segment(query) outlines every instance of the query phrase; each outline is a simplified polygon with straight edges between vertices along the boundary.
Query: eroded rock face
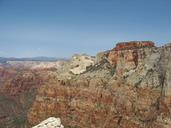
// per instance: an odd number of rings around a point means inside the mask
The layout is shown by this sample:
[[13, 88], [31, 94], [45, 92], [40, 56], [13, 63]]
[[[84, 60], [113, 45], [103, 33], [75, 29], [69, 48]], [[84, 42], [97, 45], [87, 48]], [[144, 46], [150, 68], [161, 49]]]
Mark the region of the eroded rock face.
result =
[[[26, 71], [21, 71], [16, 74], [16, 75], [11, 78], [7, 79], [9, 80], [5, 82], [2, 87], [1, 90], [4, 93], [6, 93], [11, 96], [16, 96], [21, 94], [19, 93], [24, 93], [25, 91], [27, 92], [32, 90], [36, 90], [40, 86], [48, 79], [48, 77], [44, 77], [43, 79], [43, 73], [43, 72], [36, 72], [38, 73], [28, 70], [24, 70]], [[46, 72], [44, 72], [44, 73], [48, 73]], [[41, 73], [42, 73], [42, 75], [40, 75]]]
[[[36, 125], [50, 117], [60, 117], [65, 127], [76, 128], [137, 128], [167, 128], [171, 127], [171, 84], [171, 48], [169, 44], [159, 48], [155, 47], [153, 42], [135, 42], [121, 43], [117, 44], [115, 48], [111, 50], [97, 54], [96, 58], [85, 55], [77, 55], [63, 65], [58, 69], [43, 69], [39, 68], [28, 70], [22, 70], [14, 72], [12, 71], [5, 71], [0, 68], [0, 75], [13, 77], [5, 81], [6, 77], [1, 77], [5, 82], [0, 90], [8, 94], [14, 98], [14, 102], [17, 96], [18, 98], [15, 107], [6, 106], [0, 102], [0, 116], [0, 121], [10, 117], [9, 109], [11, 113], [17, 112], [13, 115], [21, 114], [21, 111], [25, 110], [29, 124], [29, 128]], [[36, 98], [30, 102], [31, 97], [25, 98], [26, 93], [29, 97], [33, 92]], [[48, 124], [46, 121], [42, 123], [45, 128], [45, 123]], [[22, 108], [19, 112], [17, 108]], [[27, 109], [19, 106], [23, 106], [28, 108]], [[20, 128], [17, 125], [16, 128]]]
[[134, 49], [137, 49], [147, 47], [154, 47], [154, 42], [150, 41], [131, 41], [129, 42], [123, 42], [117, 43], [115, 48], [113, 49], [118, 50]]
[[17, 73], [18, 72], [14, 69], [10, 68], [6, 68], [2, 66], [0, 66], [0, 89], [1, 87], [4, 83], [6, 81], [10, 78], [14, 77]]
[[0, 70], [0, 81], [1, 79], [0, 88], [0, 127], [18, 128], [22, 128], [27, 126], [27, 120], [26, 115], [28, 110], [31, 106], [34, 100], [37, 93], [37, 89], [44, 83], [48, 82], [49, 78], [50, 80], [55, 79], [55, 75], [53, 75], [53, 79], [52, 76], [53, 72], [54, 74], [54, 70], [46, 69], [32, 70], [34, 69], [27, 69], [12, 67], [8, 67], [2, 66]]
[[86, 55], [82, 54], [84, 55], [79, 55], [77, 54], [75, 55], [57, 71], [59, 75], [58, 76], [59, 79], [70, 79], [76, 76], [76, 75], [78, 76], [83, 73], [86, 72], [89, 67], [94, 66], [95, 62], [95, 57]]
[[[76, 81], [68, 83], [62, 82], [50, 83], [42, 87], [41, 87], [34, 103], [28, 114], [28, 118], [29, 122], [33, 125], [51, 116], [57, 116], [61, 118], [65, 126], [73, 127], [78, 127], [83, 128], [88, 127], [92, 128], [96, 127], [100, 128], [104, 127], [107, 128], [112, 127], [116, 127], [127, 128], [128, 126], [132, 128], [139, 128], [144, 125], [145, 127], [164, 128], [161, 124], [164, 124], [162, 120], [160, 120], [162, 123], [155, 121], [162, 115], [169, 114], [169, 110], [167, 104], [164, 102], [160, 103], [160, 94], [160, 90], [148, 88], [137, 88], [133, 86], [126, 85], [123, 80], [110, 80], [107, 85], [100, 81], [88, 81], [83, 80], [81, 81]], [[162, 119], [164, 120], [167, 116]], [[158, 105], [160, 104], [160, 108]]]
[[108, 55], [110, 51], [108, 50], [109, 51], [100, 52], [96, 54], [95, 64], [96, 63], [97, 64], [102, 62], [100, 61], [102, 61], [107, 58]]
[[64, 127], [61, 123], [61, 122], [60, 118], [51, 117], [43, 121], [39, 124], [37, 126], [31, 127], [34, 128], [64, 128]]
[[125, 42], [123, 43], [118, 43], [115, 48], [112, 49], [109, 53], [108, 58], [111, 63], [116, 67], [116, 75], [123, 75], [124, 72], [137, 68], [138, 64], [142, 62], [152, 51], [152, 47], [154, 47], [154, 43], [152, 42]]
[[170, 45], [166, 45], [163, 47], [159, 48], [155, 47], [153, 42], [129, 42], [127, 43], [120, 43], [116, 45], [116, 47], [109, 52], [108, 58], [111, 64], [115, 65], [115, 77], [120, 77], [126, 80], [127, 83], [131, 85], [138, 86], [143, 86], [160, 87], [161, 85], [161, 80], [162, 76], [163, 76], [167, 77], [165, 85], [165, 87], [167, 82], [168, 89], [170, 87], [168, 83], [169, 83], [170, 79], [169, 75], [171, 70], [167, 70], [170, 64], [171, 53], [171, 49]]
[[76, 74], [80, 74], [84, 72], [85, 72], [87, 67], [92, 66], [95, 64], [95, 58], [87, 55], [75, 55], [74, 57], [73, 55], [71, 62], [71, 66], [70, 70], [72, 73], [78, 75]]
[[[170, 82], [170, 57], [171, 49], [170, 44], [160, 48], [155, 47], [153, 42], [144, 41], [146, 42], [139, 42], [119, 43], [116, 47], [110, 51], [97, 54], [95, 65], [90, 66], [82, 73], [80, 75], [74, 76], [70, 79], [66, 79], [55, 81], [46, 84], [39, 89], [38, 94], [35, 101], [28, 114], [28, 120], [32, 126], [43, 120], [51, 116], [60, 117], [64, 125], [71, 128], [78, 127], [83, 128], [87, 127], [92, 128], [109, 128], [113, 127], [128, 128], [166, 128], [171, 127], [171, 114]], [[73, 68], [77, 69], [77, 66]], [[58, 77], [60, 78], [60, 73]]]

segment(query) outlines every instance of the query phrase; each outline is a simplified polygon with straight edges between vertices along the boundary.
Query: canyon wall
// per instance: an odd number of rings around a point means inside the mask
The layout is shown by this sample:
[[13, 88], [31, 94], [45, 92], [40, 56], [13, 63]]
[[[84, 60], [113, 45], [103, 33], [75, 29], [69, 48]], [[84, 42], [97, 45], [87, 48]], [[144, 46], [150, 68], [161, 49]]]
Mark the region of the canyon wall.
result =
[[[58, 73], [55, 80], [51, 80], [39, 88], [38, 93], [34, 102], [27, 115], [29, 122], [31, 126], [35, 125], [49, 117], [60, 117], [64, 126], [74, 128], [76, 127], [81, 128], [89, 127], [90, 128], [152, 128], [167, 128], [171, 127], [171, 98], [170, 94], [171, 82], [171, 74], [170, 69], [171, 59], [171, 47], [168, 45], [157, 48], [152, 41], [134, 41], [132, 42], [125, 42], [119, 43], [111, 50], [97, 54], [95, 64], [86, 68], [86, 70], [78, 75], [71, 75], [71, 77], [61, 77], [65, 73]], [[63, 70], [63, 72], [69, 69], [65, 70], [65, 65]]]
[[52, 74], [54, 73], [54, 69], [42, 69], [44, 68], [34, 70], [26, 68], [18, 68], [11, 66], [5, 67], [7, 66], [2, 66], [0, 69], [0, 128], [7, 128], [5, 127], [12, 128], [23, 128], [27, 127], [27, 119], [26, 117], [28, 109], [30, 108], [34, 100], [37, 93], [37, 89], [45, 83], [48, 82], [49, 79], [55, 79], [54, 74], [52, 78]]
[[150, 41], [133, 41], [129, 42], [121, 42], [115, 45], [117, 46], [110, 50], [98, 53], [96, 57], [85, 55], [74, 55], [71, 60], [56, 62], [35, 63], [31, 62], [15, 62], [11, 64], [4, 65], [0, 65], [0, 127], [19, 128], [30, 128], [40, 123], [50, 117], [61, 118], [62, 124], [67, 128], [120, 128], [167, 128], [171, 127], [171, 46], [170, 44], [160, 47], [156, 47], [154, 43]]

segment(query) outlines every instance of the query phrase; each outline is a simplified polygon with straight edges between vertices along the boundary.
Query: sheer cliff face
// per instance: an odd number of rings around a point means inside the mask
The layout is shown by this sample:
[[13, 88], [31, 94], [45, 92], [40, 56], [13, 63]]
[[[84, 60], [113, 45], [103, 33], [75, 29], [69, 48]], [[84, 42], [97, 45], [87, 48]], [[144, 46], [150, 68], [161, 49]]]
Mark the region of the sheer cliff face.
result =
[[[18, 128], [29, 127], [33, 126], [50, 117], [59, 117], [65, 127], [77, 128], [110, 128], [114, 127], [127, 128], [167, 128], [171, 127], [171, 45], [166, 45], [159, 48], [155, 47], [153, 42], [145, 41], [137, 42], [127, 42], [119, 43], [111, 50], [97, 54], [96, 58], [83, 55], [74, 56], [71, 60], [57, 66], [56, 63], [49, 66], [39, 65], [34, 68], [17, 68], [16, 66], [8, 67], [0, 66], [0, 127]], [[25, 125], [28, 120], [29, 126]]]
[[34, 100], [37, 93], [37, 89], [51, 78], [51, 73], [55, 71], [47, 69], [31, 70], [27, 68], [28, 69], [19, 69], [15, 67], [8, 67], [2, 66], [0, 69], [0, 81], [1, 79], [0, 88], [0, 127], [19, 128], [27, 127], [26, 126], [27, 119], [26, 116], [28, 110], [31, 106]]
[[[95, 82], [92, 85], [84, 80], [83, 79], [80, 85], [80, 81], [68, 82], [53, 82], [43, 86], [40, 89], [33, 105], [28, 113], [28, 121], [33, 125], [37, 124], [47, 118], [52, 116], [61, 118], [64, 126], [85, 128], [85, 127], [96, 128], [96, 127], [101, 128], [119, 127], [124, 128], [140, 128], [142, 125], [146, 128], [150, 127], [159, 128], [164, 128], [165, 124], [161, 122], [166, 119], [170, 115], [169, 107], [164, 101], [160, 102], [160, 90], [148, 88], [138, 88], [131, 86], [127, 85], [121, 80], [112, 80], [107, 84], [104, 85], [103, 83]], [[163, 120], [158, 119], [163, 118]], [[160, 104], [160, 107], [157, 105]], [[97, 85], [99, 86], [92, 86]]]
[[112, 49], [109, 53], [108, 58], [111, 63], [116, 67], [116, 75], [123, 75], [123, 73], [124, 73], [131, 70], [136, 69], [139, 64], [144, 61], [144, 60], [147, 56], [151, 54], [152, 50], [154, 48], [154, 44], [155, 43], [146, 41], [148, 42], [143, 41], [145, 42], [128, 42], [118, 43], [115, 48]]
[[[95, 65], [91, 66], [85, 72], [70, 79], [56, 80], [52, 80], [39, 88], [38, 94], [34, 102], [27, 115], [29, 123], [32, 125], [36, 125], [43, 120], [51, 116], [56, 117], [60, 117], [64, 125], [70, 127], [78, 127], [83, 128], [87, 127], [94, 128], [109, 128], [113, 127], [128, 128], [167, 128], [171, 127], [171, 97], [170, 93], [171, 83], [171, 58], [171, 49], [170, 45], [164, 46], [160, 48], [155, 47], [153, 42], [146, 41], [144, 42], [129, 42], [117, 44], [115, 48], [99, 55]], [[59, 73], [57, 77], [61, 77]]]
[[[121, 43], [117, 44], [117, 46], [109, 52], [108, 58], [111, 63], [115, 66], [115, 70], [116, 72], [114, 76], [115, 77], [120, 77], [124, 79], [126, 83], [127, 83], [134, 86], [139, 86], [143, 87], [145, 87], [143, 86], [160, 88], [162, 84], [163, 83], [165, 87], [167, 92], [166, 92], [169, 96], [170, 88], [170, 71], [171, 51], [171, 46], [169, 45], [164, 46], [159, 48], [155, 47], [153, 42], [130, 42], [126, 43]], [[164, 79], [164, 81], [161, 80]]]

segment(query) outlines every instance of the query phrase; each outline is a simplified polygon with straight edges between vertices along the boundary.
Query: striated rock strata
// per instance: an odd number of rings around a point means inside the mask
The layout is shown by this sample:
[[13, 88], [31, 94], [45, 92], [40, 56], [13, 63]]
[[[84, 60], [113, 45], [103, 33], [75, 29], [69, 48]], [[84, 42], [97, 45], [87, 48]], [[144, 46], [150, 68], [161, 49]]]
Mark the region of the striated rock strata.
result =
[[23, 128], [27, 127], [27, 120], [26, 115], [28, 110], [31, 106], [34, 100], [37, 93], [37, 89], [46, 82], [47, 82], [47, 84], [49, 79], [55, 79], [55, 78], [54, 74], [52, 78], [53, 70], [42, 69], [36, 70], [25, 69], [13, 67], [5, 67], [3, 66], [0, 70], [0, 128], [7, 128], [5, 127], [12, 128]]
[[[25, 68], [25, 66], [19, 68], [16, 66], [9, 68], [1, 66], [0, 71], [0, 126], [12, 128], [30, 128], [42, 122], [47, 124], [46, 119], [50, 117], [60, 117], [63, 125], [70, 128], [171, 128], [171, 46], [168, 44], [162, 47], [156, 47], [152, 41], [132, 41], [130, 42], [126, 42], [118, 43], [114, 49], [98, 53], [96, 57], [84, 55], [75, 55], [72, 59], [57, 66], [55, 63], [50, 64], [50, 68], [41, 64], [34, 66], [37, 68]], [[4, 125], [2, 125], [3, 122], [8, 122]]]
[[87, 82], [83, 80], [80, 85], [80, 81], [75, 81], [70, 83], [60, 82], [50, 83], [47, 85], [41, 87], [34, 103], [28, 114], [28, 119], [30, 123], [34, 125], [50, 116], [59, 117], [61, 118], [65, 126], [85, 128], [86, 127], [97, 128], [95, 127], [101, 128], [103, 127], [108, 128], [115, 127], [128, 128], [126, 127], [135, 128], [139, 128], [143, 126], [148, 127], [160, 128], [165, 127], [165, 122], [163, 121], [167, 119], [166, 124], [170, 121], [169, 117], [170, 113], [169, 106], [164, 101], [160, 101], [160, 90], [148, 88], [138, 88], [124, 84], [124, 82], [117, 80], [113, 80], [106, 84], [105, 83], [96, 81], [91, 86], [90, 81]]
[[51, 116], [56, 117], [60, 117], [64, 125], [67, 127], [76, 128], [74, 127], [83, 128], [87, 127], [92, 128], [167, 128], [171, 127], [171, 110], [170, 81], [171, 71], [170, 66], [171, 62], [170, 58], [171, 50], [170, 44], [159, 48], [155, 47], [153, 42], [147, 41], [134, 41], [132, 42], [126, 42], [117, 44], [116, 47], [111, 50], [97, 54], [96, 60], [94, 65], [87, 67], [85, 71], [79, 75], [73, 76], [69, 79], [65, 78], [61, 79], [60, 74], [58, 74], [59, 80], [54, 80], [42, 86], [39, 90], [35, 101], [29, 111], [27, 116], [30, 124], [34, 125], [43, 120]]

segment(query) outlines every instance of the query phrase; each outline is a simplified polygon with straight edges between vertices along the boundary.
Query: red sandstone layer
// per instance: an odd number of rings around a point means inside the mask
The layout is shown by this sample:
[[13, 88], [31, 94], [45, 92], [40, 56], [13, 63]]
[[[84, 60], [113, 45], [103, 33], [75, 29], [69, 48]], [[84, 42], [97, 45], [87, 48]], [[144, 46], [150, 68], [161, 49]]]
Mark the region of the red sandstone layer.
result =
[[155, 46], [153, 42], [151, 41], [132, 41], [128, 42], [123, 42], [116, 44], [116, 48], [115, 46], [114, 50], [118, 50], [131, 49], [135, 48], [150, 47], [154, 47]]

